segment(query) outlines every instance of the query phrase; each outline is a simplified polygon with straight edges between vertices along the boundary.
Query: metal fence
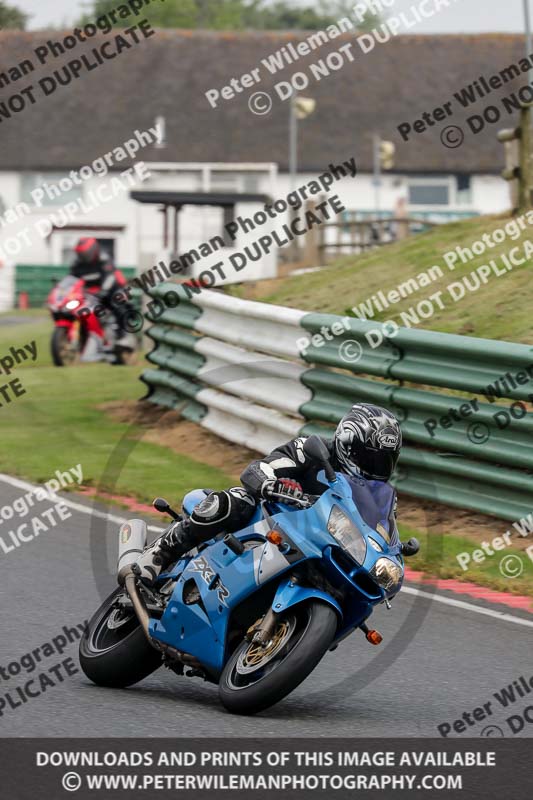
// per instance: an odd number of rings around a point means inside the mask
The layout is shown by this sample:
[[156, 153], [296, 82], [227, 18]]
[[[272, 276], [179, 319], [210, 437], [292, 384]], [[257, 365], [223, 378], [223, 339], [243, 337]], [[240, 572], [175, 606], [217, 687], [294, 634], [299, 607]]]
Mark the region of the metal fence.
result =
[[[405, 442], [394, 483], [404, 493], [510, 520], [519, 519], [533, 510], [533, 414], [530, 410], [533, 397], [533, 346], [402, 328], [396, 337], [387, 339], [385, 328], [378, 323], [318, 314], [233, 298], [221, 293], [163, 284], [152, 291], [153, 297], [162, 301], [169, 290], [181, 297], [177, 308], [156, 307], [147, 333], [155, 345], [148, 358], [153, 367], [142, 374], [151, 402], [181, 410], [183, 415], [231, 441], [265, 453], [291, 436], [313, 432], [328, 433], [355, 401], [373, 402], [390, 408], [400, 420]], [[322, 345], [316, 338], [307, 349], [302, 342], [325, 330], [332, 333]], [[383, 340], [379, 346], [370, 346], [380, 335]], [[345, 357], [346, 347], [351, 348], [351, 361]]]

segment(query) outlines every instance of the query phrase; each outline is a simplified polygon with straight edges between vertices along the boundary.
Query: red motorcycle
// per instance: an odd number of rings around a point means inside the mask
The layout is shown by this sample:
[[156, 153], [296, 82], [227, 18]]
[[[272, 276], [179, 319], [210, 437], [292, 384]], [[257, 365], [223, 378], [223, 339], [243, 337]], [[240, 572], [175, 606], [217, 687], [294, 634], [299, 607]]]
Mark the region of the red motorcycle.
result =
[[112, 364], [121, 365], [134, 363], [137, 354], [138, 344], [136, 337], [132, 334], [121, 335], [119, 324], [111, 311], [103, 308], [96, 295], [91, 293], [85, 285], [84, 280], [69, 275], [61, 280], [51, 291], [47, 303], [55, 325], [51, 341], [51, 352], [53, 361], [56, 366], [71, 366], [79, 362], [99, 362], [106, 361]]

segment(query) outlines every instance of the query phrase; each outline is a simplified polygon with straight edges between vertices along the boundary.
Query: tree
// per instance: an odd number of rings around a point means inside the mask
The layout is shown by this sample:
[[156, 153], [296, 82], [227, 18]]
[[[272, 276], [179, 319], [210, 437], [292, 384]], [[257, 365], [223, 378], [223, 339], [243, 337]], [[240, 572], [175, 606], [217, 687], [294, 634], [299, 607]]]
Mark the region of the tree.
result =
[[[375, 26], [377, 18], [369, 13], [359, 25], [353, 14], [354, 0], [309, 0], [310, 5], [303, 5], [295, 0], [179, 0], [179, 3], [156, 4], [147, 7], [144, 13], [154, 27], [223, 30], [244, 30], [248, 29], [263, 30], [321, 30], [336, 22], [343, 17], [348, 17], [359, 30], [365, 30]], [[116, 8], [116, 0], [92, 0], [92, 10], [85, 18], [85, 22], [100, 15], [108, 13]], [[125, 26], [131, 24], [131, 20], [119, 20], [117, 24]]]
[[[218, 30], [237, 29], [243, 29], [243, 15], [258, 4], [258, 0], [179, 0], [179, 2], [160, 4], [152, 4], [144, 10], [143, 15], [155, 27], [193, 29], [202, 28]], [[92, 9], [85, 17], [85, 21], [110, 12], [118, 7], [116, 0], [93, 0]], [[118, 20], [118, 25], [128, 27], [131, 23], [131, 19]]]
[[354, 6], [353, 0], [315, 0], [314, 5], [308, 6], [296, 5], [288, 0], [278, 0], [265, 5], [261, 3], [251, 26], [260, 29], [274, 29], [289, 30], [293, 29], [308, 30], [322, 30], [344, 18], [348, 18], [358, 30], [369, 30], [376, 26], [379, 20], [377, 16], [369, 12], [365, 14], [363, 20], [359, 21], [353, 12]]
[[381, 21], [379, 14], [367, 10], [362, 18], [354, 14], [354, 7], [356, 4], [351, 0], [318, 0], [318, 5], [323, 15], [333, 17], [333, 22], [345, 17], [352, 21], [359, 31], [369, 31], [379, 25]]
[[19, 9], [4, 2], [0, 2], [0, 29], [18, 29], [25, 30], [29, 16]]

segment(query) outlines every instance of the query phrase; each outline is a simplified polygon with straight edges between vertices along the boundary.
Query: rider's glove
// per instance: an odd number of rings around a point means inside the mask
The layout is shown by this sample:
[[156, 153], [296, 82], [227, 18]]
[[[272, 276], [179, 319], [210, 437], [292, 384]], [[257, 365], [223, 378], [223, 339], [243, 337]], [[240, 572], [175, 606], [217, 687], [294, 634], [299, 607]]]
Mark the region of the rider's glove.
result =
[[303, 496], [303, 489], [300, 483], [291, 479], [282, 478], [276, 480], [266, 481], [262, 487], [262, 496], [268, 499], [274, 494], [274, 499], [280, 499], [275, 497], [275, 495], [280, 494], [284, 495], [288, 500], [284, 501], [290, 503], [290, 498], [299, 499]]

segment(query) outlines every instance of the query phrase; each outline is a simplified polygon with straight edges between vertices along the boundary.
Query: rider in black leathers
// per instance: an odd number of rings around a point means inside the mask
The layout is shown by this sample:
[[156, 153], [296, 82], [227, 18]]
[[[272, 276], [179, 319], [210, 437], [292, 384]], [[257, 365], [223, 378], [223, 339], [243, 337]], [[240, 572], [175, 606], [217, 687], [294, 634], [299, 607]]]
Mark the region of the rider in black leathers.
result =
[[[322, 467], [306, 455], [304, 448], [305, 437], [299, 437], [273, 450], [270, 455], [250, 463], [241, 476], [242, 487], [235, 487], [225, 491], [211, 492], [194, 510], [190, 518], [173, 524], [167, 532], [146, 549], [138, 562], [141, 577], [147, 584], [154, 581], [160, 573], [188, 551], [222, 532], [231, 533], [245, 527], [250, 520], [259, 500], [280, 493], [289, 498], [308, 494], [321, 495], [328, 487], [316, 478]], [[370, 404], [357, 404], [343, 417], [332, 440], [323, 440], [329, 451], [330, 461], [335, 470], [357, 479], [358, 491], [362, 500], [375, 507], [374, 498], [379, 494], [387, 506], [384, 516], [390, 525], [396, 526], [396, 493], [388, 482], [394, 469], [400, 453], [402, 438], [400, 427], [395, 417], [385, 409]], [[403, 549], [404, 555], [412, 555], [417, 548], [415, 544]]]

